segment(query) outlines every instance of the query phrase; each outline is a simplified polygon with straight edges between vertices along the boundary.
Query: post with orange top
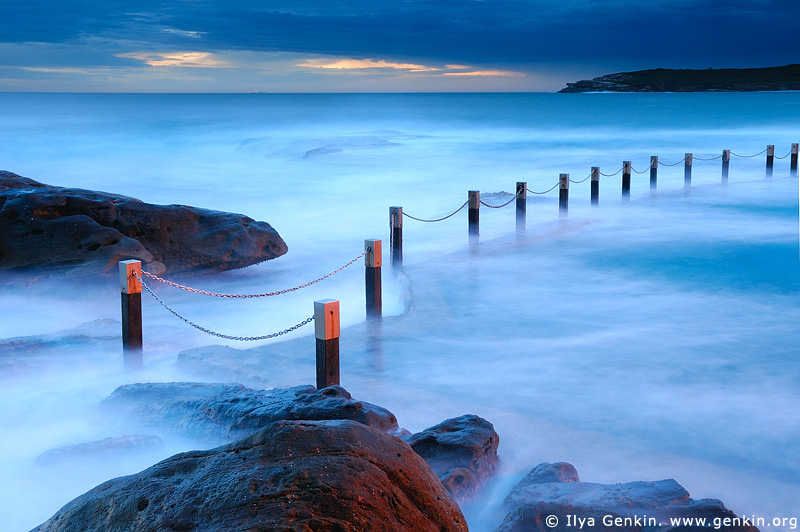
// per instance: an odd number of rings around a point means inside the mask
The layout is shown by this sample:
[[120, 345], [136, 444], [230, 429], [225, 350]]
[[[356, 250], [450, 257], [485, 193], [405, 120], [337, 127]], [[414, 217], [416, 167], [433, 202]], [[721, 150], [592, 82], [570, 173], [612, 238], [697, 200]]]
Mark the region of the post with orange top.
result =
[[517, 233], [523, 233], [526, 228], [526, 216], [527, 194], [527, 182], [516, 182], [516, 227]]
[[568, 204], [569, 182], [569, 174], [560, 174], [559, 181], [559, 214], [561, 218], [566, 217], [568, 212]]
[[472, 245], [477, 244], [479, 240], [479, 227], [480, 191], [468, 191], [468, 225], [469, 243]]
[[367, 319], [372, 319], [381, 318], [382, 314], [382, 291], [381, 276], [382, 254], [382, 240], [365, 240], [365, 282], [366, 304], [366, 315]]
[[686, 189], [691, 188], [692, 172], [693, 153], [686, 153], [684, 161], [685, 165], [684, 180], [684, 188]]
[[728, 182], [729, 168], [731, 157], [731, 150], [723, 150], [722, 157], [722, 183], [725, 184]]
[[623, 161], [622, 182], [622, 197], [623, 201], [629, 201], [630, 197], [631, 175], [631, 161]]
[[122, 330], [123, 360], [126, 369], [139, 369], [142, 365], [142, 302], [141, 298], [142, 290], [141, 278], [142, 274], [141, 260], [127, 260], [119, 262], [121, 292]]
[[768, 145], [766, 153], [766, 177], [770, 179], [773, 175], [774, 159], [774, 145]]
[[651, 195], [655, 194], [657, 190], [657, 182], [658, 160], [658, 156], [650, 156], [650, 189]]
[[316, 347], [316, 385], [318, 389], [340, 384], [339, 361], [339, 347], [340, 327], [339, 300], [325, 299], [314, 301], [314, 312]]
[[596, 206], [599, 204], [599, 194], [600, 176], [599, 167], [591, 167], [591, 185], [590, 198], [591, 205]]
[[790, 176], [797, 177], [798, 175], [798, 152], [799, 144], [794, 142], [791, 146], [790, 171]]

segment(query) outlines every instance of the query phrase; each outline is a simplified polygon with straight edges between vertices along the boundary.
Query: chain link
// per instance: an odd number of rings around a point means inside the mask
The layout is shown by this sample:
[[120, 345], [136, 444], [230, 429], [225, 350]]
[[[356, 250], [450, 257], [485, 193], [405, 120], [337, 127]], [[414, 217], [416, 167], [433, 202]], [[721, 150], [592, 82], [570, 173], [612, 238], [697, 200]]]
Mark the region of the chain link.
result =
[[211, 292], [182, 285], [162, 278], [148, 272], [143, 271], [142, 274], [161, 283], [193, 293], [203, 295], [224, 298], [234, 298], [245, 299], [267, 297], [275, 296], [299, 290], [312, 285], [330, 277], [340, 272], [366, 255], [367, 250], [355, 258], [339, 268], [328, 274], [317, 279], [292, 288], [267, 293], [255, 294], [230, 294]]
[[685, 163], [686, 159], [685, 156], [684, 158], [675, 163], [670, 164], [666, 163], [663, 163], [663, 162], [659, 160], [658, 163], [659, 165], [671, 167], [672, 166], [676, 166], [682, 163]]
[[784, 159], [791, 155], [791, 150], [790, 152], [786, 154], [787, 155], [781, 157], [779, 156], [774, 156], [774, 158], [779, 159]]
[[634, 173], [639, 174], [643, 174], [647, 172], [651, 169], [649, 166], [644, 170], [642, 171], [638, 171], [634, 168], [631, 165], [631, 169]]
[[756, 154], [750, 155], [741, 155], [731, 152], [731, 155], [734, 156], [741, 158], [752, 158], [760, 155], [765, 153], [767, 150], [766, 148], [760, 152]]
[[591, 176], [591, 172], [586, 178], [579, 180], [574, 180], [570, 179], [569, 181], [572, 183], [577, 184], [582, 183], [589, 179]]
[[606, 174], [602, 172], [598, 172], [600, 173], [600, 175], [607, 177], [611, 177], [615, 176], [623, 171], [624, 167], [623, 167], [619, 169], [619, 170], [612, 174]]
[[275, 338], [298, 329], [314, 320], [313, 315], [297, 324], [293, 326], [278, 332], [260, 336], [253, 336], [243, 337], [228, 335], [216, 332], [203, 327], [191, 321], [178, 313], [170, 307], [160, 298], [156, 295], [144, 281], [135, 273], [133, 274], [141, 283], [143, 288], [163, 306], [167, 310], [182, 321], [195, 328], [207, 334], [220, 338], [237, 341], [255, 341]]
[[517, 198], [515, 194], [510, 200], [505, 203], [501, 205], [492, 205], [487, 203], [482, 200], [480, 200], [480, 204], [481, 204], [489, 208], [493, 208], [497, 209], [502, 208], [508, 205], [514, 201]]
[[712, 161], [723, 158], [721, 154], [711, 158], [703, 158], [695, 156], [693, 156], [694, 161], [695, 160], [702, 161]]
[[552, 187], [546, 191], [542, 192], [536, 192], [526, 188], [527, 192], [538, 195], [546, 194], [550, 192], [556, 188], [560, 185], [560, 181], [559, 181]]
[[429, 223], [442, 221], [447, 219], [453, 216], [460, 211], [469, 203], [469, 199], [456, 210], [450, 214], [441, 218], [435, 219], [423, 219], [415, 217], [410, 215], [403, 211], [403, 215], [407, 217], [417, 221]]

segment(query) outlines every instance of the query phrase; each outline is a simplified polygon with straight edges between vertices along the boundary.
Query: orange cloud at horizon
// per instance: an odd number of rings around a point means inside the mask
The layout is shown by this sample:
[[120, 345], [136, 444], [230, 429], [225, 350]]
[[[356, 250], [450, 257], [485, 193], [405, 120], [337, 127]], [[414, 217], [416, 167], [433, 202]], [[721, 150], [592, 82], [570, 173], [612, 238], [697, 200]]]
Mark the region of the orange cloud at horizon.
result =
[[179, 67], [202, 68], [227, 68], [231, 66], [230, 64], [217, 58], [214, 54], [205, 52], [178, 52], [156, 53], [143, 52], [139, 53], [130, 53], [116, 54], [117, 57], [130, 58], [142, 61], [150, 66], [159, 67]]
[[366, 69], [379, 68], [399, 70], [407, 70], [413, 72], [426, 72], [439, 71], [439, 68], [422, 65], [407, 63], [393, 63], [382, 60], [377, 61], [370, 59], [343, 59], [334, 61], [323, 59], [310, 59], [302, 63], [295, 65], [301, 67], [344, 70], [345, 69]]
[[496, 70], [477, 70], [479, 71], [461, 72], [449, 72], [442, 74], [446, 76], [473, 76], [496, 77], [524, 77], [527, 75], [520, 72]]

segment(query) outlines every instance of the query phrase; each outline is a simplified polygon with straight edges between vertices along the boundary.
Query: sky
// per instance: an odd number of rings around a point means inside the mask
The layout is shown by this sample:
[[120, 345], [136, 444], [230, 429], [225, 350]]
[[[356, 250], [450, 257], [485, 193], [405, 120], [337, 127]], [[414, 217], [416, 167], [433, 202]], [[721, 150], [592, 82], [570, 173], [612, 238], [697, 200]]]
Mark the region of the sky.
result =
[[0, 91], [71, 92], [409, 92], [556, 91], [569, 82], [614, 72], [656, 68], [723, 68], [776, 66], [800, 62], [800, 0], [296, 0], [292, 1], [256, 0], [0, 0]]

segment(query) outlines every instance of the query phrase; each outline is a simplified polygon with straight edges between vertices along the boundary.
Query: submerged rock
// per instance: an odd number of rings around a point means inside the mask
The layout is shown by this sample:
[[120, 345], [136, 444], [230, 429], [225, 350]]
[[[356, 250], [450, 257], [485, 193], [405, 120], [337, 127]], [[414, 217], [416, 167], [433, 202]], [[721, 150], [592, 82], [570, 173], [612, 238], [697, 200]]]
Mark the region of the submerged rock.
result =
[[110, 437], [99, 440], [60, 447], [46, 451], [37, 457], [34, 463], [38, 466], [57, 466], [69, 463], [96, 461], [112, 457], [117, 457], [122, 454], [127, 455], [148, 453], [163, 450], [164, 444], [162, 440], [156, 436], [140, 435], [126, 435], [128, 436]]
[[34, 266], [65, 266], [92, 263], [106, 270], [113, 270], [119, 260], [140, 259], [152, 273], [207, 270], [220, 271], [241, 268], [286, 254], [287, 245], [268, 223], [256, 221], [243, 215], [179, 205], [153, 205], [130, 197], [82, 189], [51, 186], [8, 172], [0, 171], [0, 268], [22, 268]]
[[493, 474], [498, 462], [497, 450], [499, 443], [499, 437], [491, 423], [475, 415], [470, 414], [446, 420], [441, 423], [405, 438], [415, 452], [423, 458], [438, 476], [449, 492], [456, 498], [464, 498], [472, 495]]
[[165, 460], [138, 474], [114, 479], [100, 485], [69, 503], [32, 532], [82, 532], [88, 530], [112, 530], [116, 532], [169, 531], [214, 532], [303, 532], [356, 531], [387, 532], [468, 532], [461, 512], [428, 466], [402, 441], [352, 420], [332, 421], [283, 421], [272, 424], [244, 439], [215, 449], [183, 453]]
[[[518, 483], [504, 502], [504, 509], [509, 513], [496, 532], [570, 531], [578, 528], [624, 532], [696, 530], [719, 530], [742, 532], [757, 532], [757, 528], [748, 523], [743, 523], [719, 501], [714, 499], [693, 500], [685, 489], [673, 479], [650, 482], [639, 481], [622, 484], [605, 484], [581, 482], [573, 465], [561, 462], [554, 464], [540, 464]], [[670, 519], [694, 518], [693, 525], [673, 524]]]
[[236, 384], [174, 382], [170, 383], [140, 383], [120, 386], [101, 403], [101, 409], [112, 414], [126, 417], [147, 426], [158, 427], [171, 434], [214, 441], [231, 441], [252, 433], [277, 420], [311, 420], [350, 419], [384, 432], [393, 432], [398, 429], [396, 416], [384, 408], [353, 399], [345, 389], [339, 386], [333, 386], [319, 390], [310, 385], [297, 386], [285, 389], [255, 390]]

